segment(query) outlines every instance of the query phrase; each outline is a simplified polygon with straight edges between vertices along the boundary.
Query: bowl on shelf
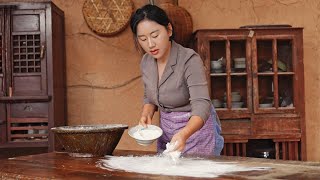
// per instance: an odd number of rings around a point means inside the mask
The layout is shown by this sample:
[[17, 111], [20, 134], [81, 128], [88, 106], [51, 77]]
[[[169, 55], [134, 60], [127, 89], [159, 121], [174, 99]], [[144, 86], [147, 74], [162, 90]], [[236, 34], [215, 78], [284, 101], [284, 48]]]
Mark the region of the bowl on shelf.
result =
[[[232, 102], [232, 108], [242, 108], [242, 107], [244, 103], [245, 102]], [[223, 107], [227, 108], [227, 103], [223, 103]]]
[[216, 61], [212, 61], [210, 62], [211, 68], [212, 70], [217, 69], [221, 69], [222, 67], [222, 62], [218, 60]]
[[211, 72], [214, 73], [223, 73], [225, 71], [222, 69], [211, 69]]
[[259, 107], [262, 108], [266, 108], [273, 107], [273, 104], [271, 103], [263, 103], [259, 104]]
[[[240, 92], [238, 92], [234, 91], [236, 92], [231, 92], [231, 101], [234, 102], [240, 102], [241, 101], [241, 97]], [[226, 94], [224, 97], [224, 101], [226, 101]]]
[[[238, 91], [233, 91], [232, 90], [231, 95], [239, 95], [241, 93]], [[224, 95], [226, 95], [226, 92], [224, 92]]]
[[246, 58], [242, 57], [243, 58], [234, 58], [234, 68], [238, 69], [242, 68], [246, 68]]
[[233, 101], [231, 102], [239, 102], [241, 99], [241, 95], [237, 94], [232, 94], [231, 100]]
[[212, 103], [215, 108], [219, 108], [222, 107], [222, 102], [218, 99], [212, 99]]
[[145, 128], [141, 125], [138, 125], [133, 127], [128, 130], [128, 134], [133, 138], [134, 138], [139, 145], [146, 146], [150, 145], [162, 135], [163, 133], [162, 129], [160, 127], [153, 125], [147, 125], [147, 128]]
[[97, 157], [107, 155], [111, 155], [120, 140], [123, 133], [127, 128], [128, 130], [128, 125], [120, 124], [104, 124], [102, 125], [86, 125], [64, 126], [51, 128], [51, 131], [54, 133], [58, 143], [60, 143], [68, 154], [73, 157]]
[[242, 108], [242, 107], [244, 103], [245, 102], [232, 102], [232, 108]]

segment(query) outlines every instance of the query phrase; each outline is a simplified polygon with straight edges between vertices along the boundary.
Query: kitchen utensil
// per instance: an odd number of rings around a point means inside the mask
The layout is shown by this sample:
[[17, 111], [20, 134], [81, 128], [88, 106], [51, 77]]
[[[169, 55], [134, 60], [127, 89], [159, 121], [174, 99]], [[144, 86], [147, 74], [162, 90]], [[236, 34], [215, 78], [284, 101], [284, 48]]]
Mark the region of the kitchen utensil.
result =
[[[284, 63], [280, 60], [278, 60], [277, 63], [278, 69], [280, 69], [282, 71], [287, 71], [287, 67], [285, 63]], [[272, 65], [272, 59], [267, 62]]]
[[151, 144], [162, 135], [163, 132], [162, 129], [157, 126], [153, 125], [147, 125], [147, 126], [145, 129], [142, 125], [138, 125], [134, 127], [133, 127], [128, 130], [128, 134], [133, 138], [135, 139], [138, 144], [143, 146], [147, 146]]
[[211, 69], [221, 69], [222, 67], [222, 62], [218, 60], [216, 61], [211, 61]]

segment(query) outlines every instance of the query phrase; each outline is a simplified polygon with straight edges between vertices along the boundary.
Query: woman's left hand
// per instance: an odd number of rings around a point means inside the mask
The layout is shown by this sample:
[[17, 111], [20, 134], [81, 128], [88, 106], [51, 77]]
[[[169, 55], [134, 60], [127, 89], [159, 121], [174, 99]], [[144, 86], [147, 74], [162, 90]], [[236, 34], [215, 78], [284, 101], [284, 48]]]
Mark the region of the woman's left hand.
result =
[[171, 140], [170, 144], [175, 144], [176, 142], [176, 145], [174, 149], [171, 151], [178, 151], [183, 152], [184, 148], [185, 149], [187, 138], [184, 134], [183, 131], [180, 131], [174, 135]]

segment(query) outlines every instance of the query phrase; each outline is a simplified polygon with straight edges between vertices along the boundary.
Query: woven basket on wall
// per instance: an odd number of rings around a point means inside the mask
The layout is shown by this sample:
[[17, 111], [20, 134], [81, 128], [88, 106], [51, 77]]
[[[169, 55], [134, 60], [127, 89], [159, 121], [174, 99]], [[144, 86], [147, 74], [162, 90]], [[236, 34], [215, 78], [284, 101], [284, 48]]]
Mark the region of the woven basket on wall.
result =
[[170, 19], [171, 20], [174, 27], [175, 35], [175, 41], [184, 46], [188, 47], [192, 34], [193, 30], [193, 25], [192, 18], [188, 11], [181, 7], [177, 5], [175, 5], [174, 1], [170, 2], [165, 1], [164, 3], [158, 3], [157, 5], [163, 9], [167, 14]]
[[114, 35], [124, 30], [129, 23], [131, 16], [133, 12], [133, 4], [131, 0], [86, 0], [83, 5], [83, 9], [82, 9], [85, 20], [90, 29], [99, 35], [108, 36]]

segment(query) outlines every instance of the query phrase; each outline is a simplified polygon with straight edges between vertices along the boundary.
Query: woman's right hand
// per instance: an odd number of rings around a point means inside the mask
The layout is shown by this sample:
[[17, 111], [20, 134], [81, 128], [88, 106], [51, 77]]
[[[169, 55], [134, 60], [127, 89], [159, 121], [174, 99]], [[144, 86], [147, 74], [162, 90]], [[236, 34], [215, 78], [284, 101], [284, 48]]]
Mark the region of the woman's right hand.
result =
[[152, 119], [151, 118], [150, 116], [142, 116], [139, 121], [139, 125], [141, 125], [145, 128], [147, 128], [147, 125], [151, 124]]

